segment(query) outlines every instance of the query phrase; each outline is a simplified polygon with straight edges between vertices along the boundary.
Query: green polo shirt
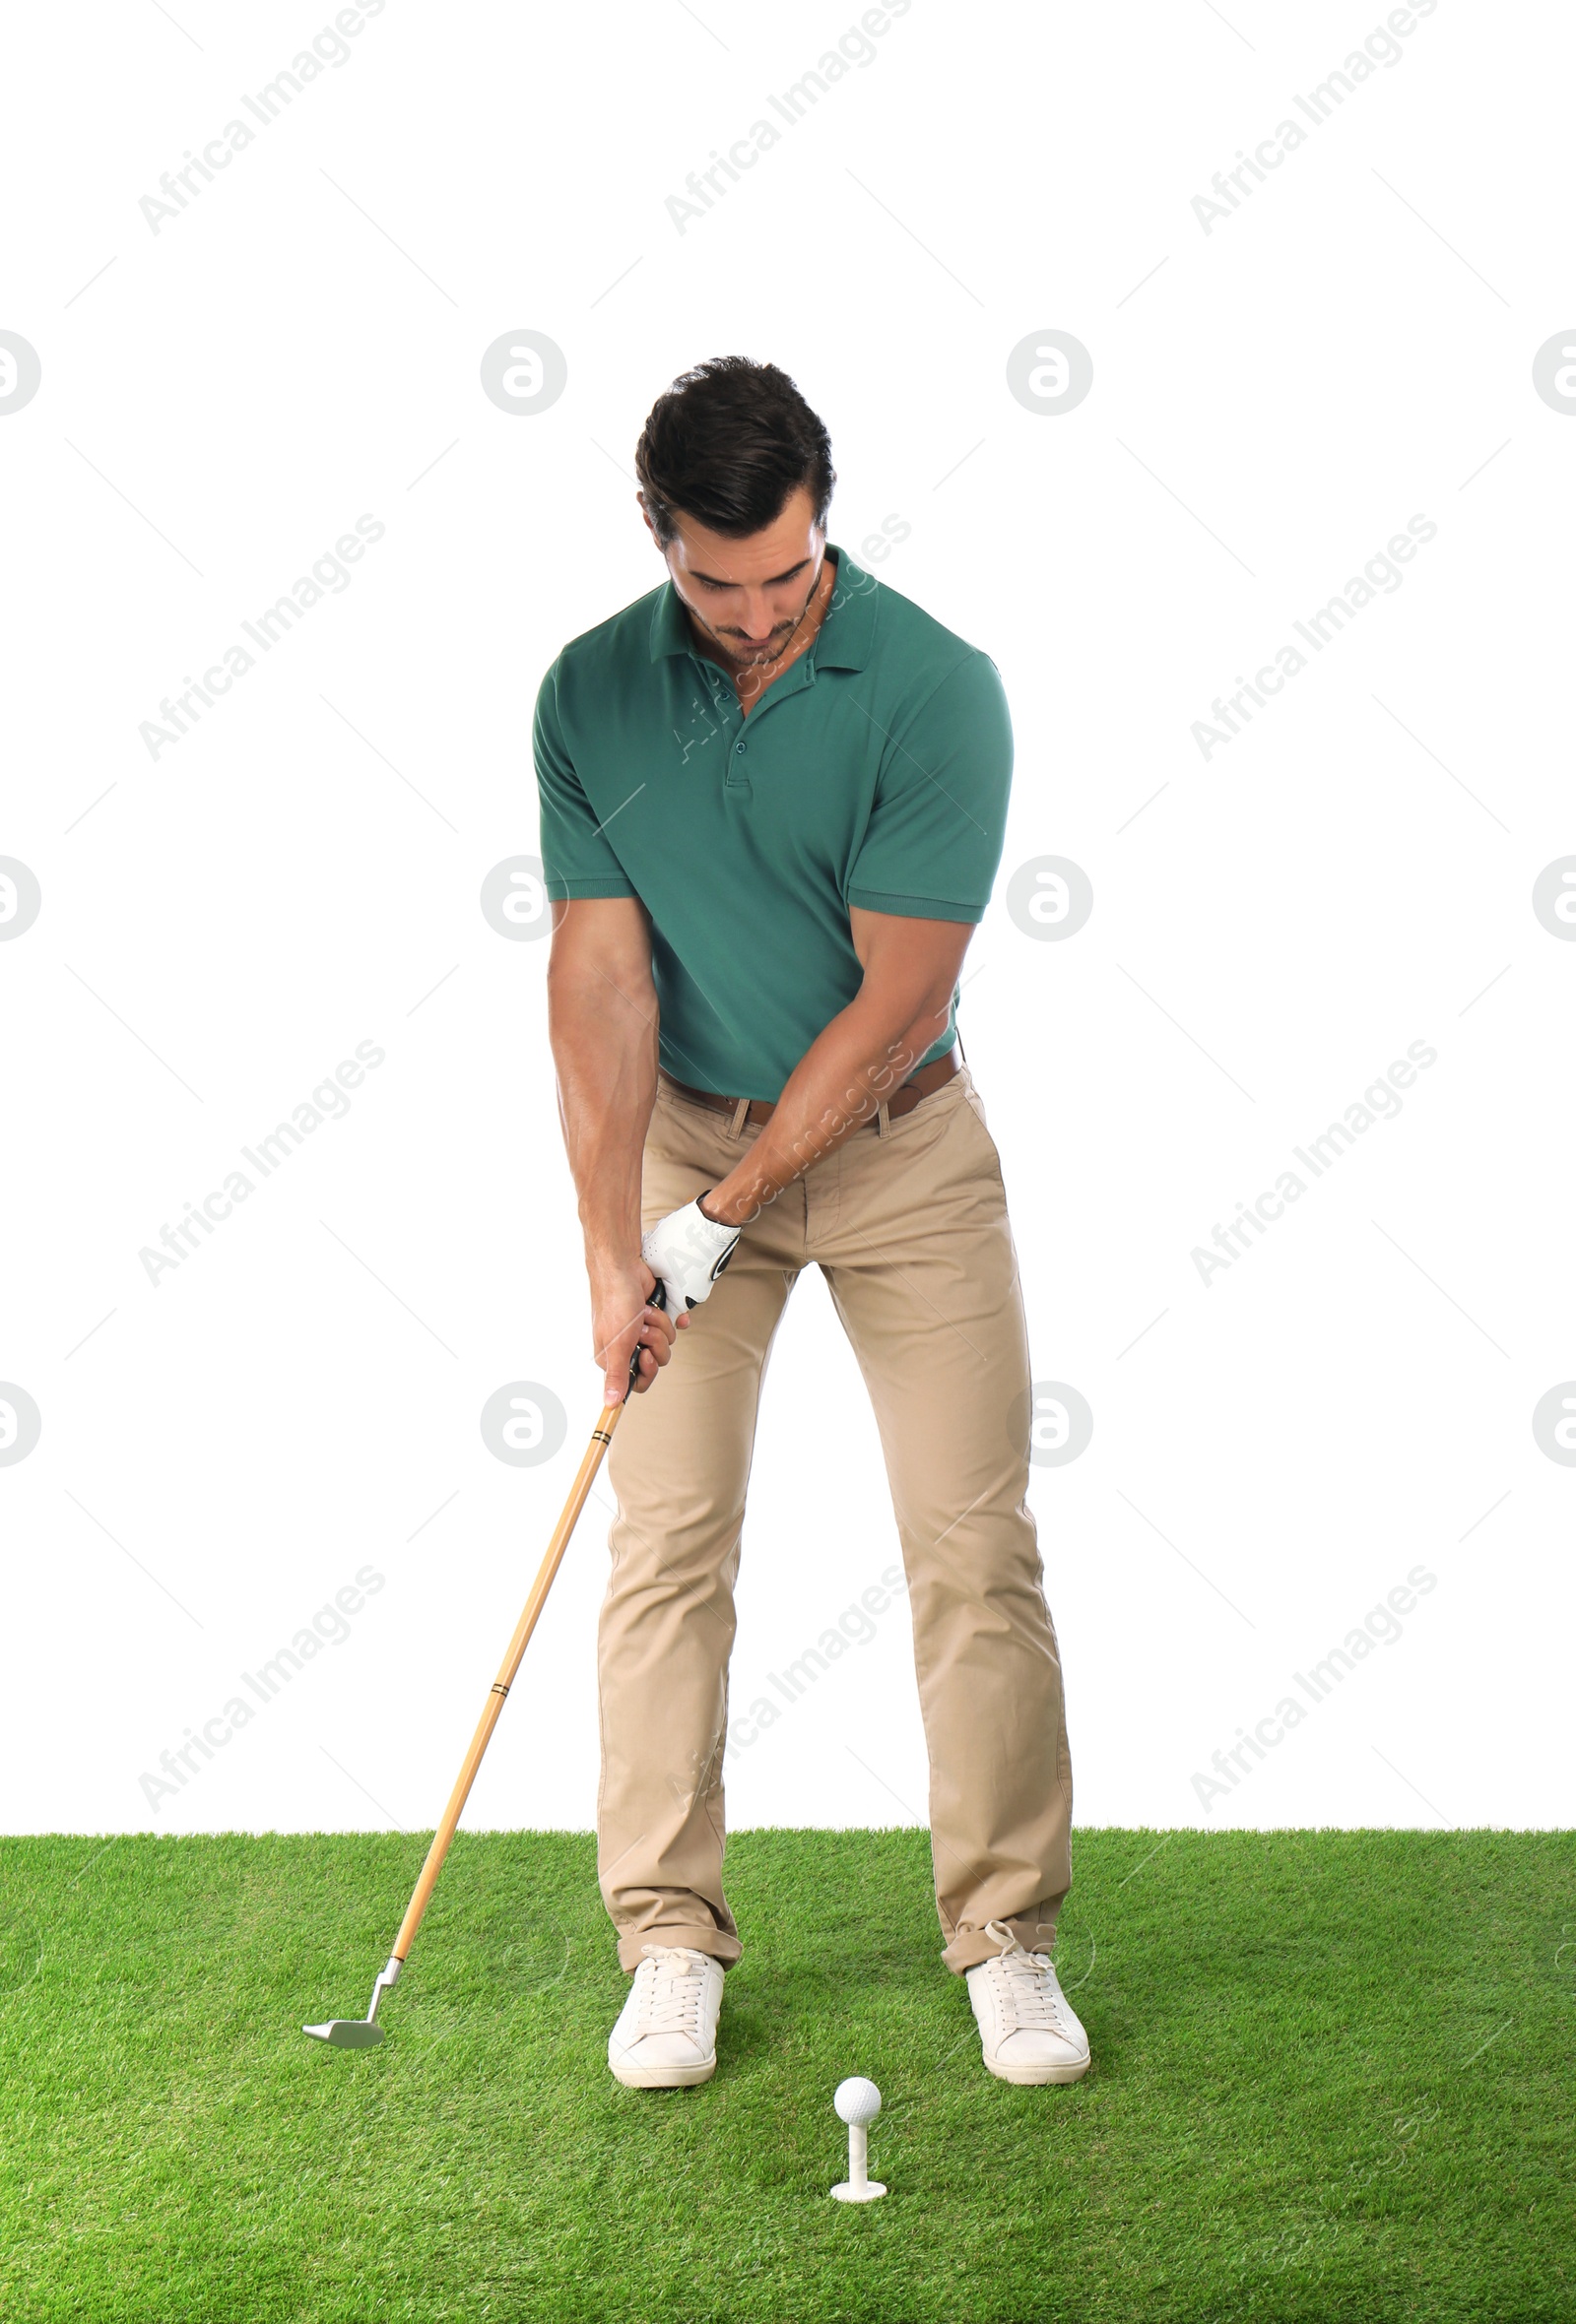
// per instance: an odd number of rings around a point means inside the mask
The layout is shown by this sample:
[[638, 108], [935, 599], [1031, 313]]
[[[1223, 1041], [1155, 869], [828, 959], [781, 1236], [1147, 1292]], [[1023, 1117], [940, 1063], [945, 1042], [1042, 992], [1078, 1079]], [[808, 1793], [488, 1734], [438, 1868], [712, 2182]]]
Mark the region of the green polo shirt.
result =
[[[817, 639], [744, 716], [728, 673], [696, 647], [686, 610], [670, 581], [564, 646], [540, 685], [533, 726], [546, 891], [555, 900], [637, 895], [650, 915], [662, 1065], [677, 1078], [722, 1094], [774, 1100], [815, 1038], [855, 998], [863, 975], [852, 941], [848, 908], [967, 923], [982, 919], [1002, 850], [1014, 753], [1008, 706], [995, 663], [828, 543], [838, 577]], [[924, 1063], [952, 1047], [957, 991], [946, 1026]]]

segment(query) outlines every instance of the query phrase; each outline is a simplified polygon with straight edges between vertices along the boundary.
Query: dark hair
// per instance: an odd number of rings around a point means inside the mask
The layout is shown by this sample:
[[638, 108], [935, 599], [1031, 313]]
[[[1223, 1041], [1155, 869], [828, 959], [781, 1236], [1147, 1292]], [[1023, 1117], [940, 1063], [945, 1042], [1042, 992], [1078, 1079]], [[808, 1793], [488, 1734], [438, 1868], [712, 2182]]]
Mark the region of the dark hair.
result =
[[684, 514], [725, 537], [740, 538], [761, 531], [779, 516], [792, 493], [802, 485], [810, 491], [818, 523], [824, 526], [835, 482], [827, 431], [789, 376], [775, 365], [734, 355], [713, 358], [682, 374], [652, 407], [635, 450], [635, 467], [658, 542], [665, 549], [676, 534], [676, 514]]

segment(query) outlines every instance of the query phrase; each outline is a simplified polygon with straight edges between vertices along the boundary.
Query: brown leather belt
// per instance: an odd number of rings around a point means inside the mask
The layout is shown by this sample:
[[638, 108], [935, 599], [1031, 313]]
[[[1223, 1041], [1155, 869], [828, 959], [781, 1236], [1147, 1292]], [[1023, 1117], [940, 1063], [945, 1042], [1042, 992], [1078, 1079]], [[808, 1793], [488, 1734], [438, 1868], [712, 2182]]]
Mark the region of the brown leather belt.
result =
[[[888, 1120], [899, 1119], [952, 1077], [960, 1069], [955, 1042], [952, 1049], [921, 1069], [892, 1092], [886, 1102]], [[733, 1116], [742, 1101], [686, 1084], [659, 1067], [661, 1078], [676, 1094], [723, 1115]], [[743, 1119], [752, 1126], [766, 1123], [775, 1111], [775, 1101], [752, 1100]], [[874, 1112], [861, 1127], [878, 1127], [879, 1114]]]

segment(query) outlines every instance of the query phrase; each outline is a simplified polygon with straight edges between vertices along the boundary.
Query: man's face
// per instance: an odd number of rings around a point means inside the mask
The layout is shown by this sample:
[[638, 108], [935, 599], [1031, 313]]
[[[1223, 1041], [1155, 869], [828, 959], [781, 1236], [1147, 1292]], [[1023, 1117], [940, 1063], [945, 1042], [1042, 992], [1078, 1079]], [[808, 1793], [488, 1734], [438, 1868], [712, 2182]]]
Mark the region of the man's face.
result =
[[677, 532], [664, 552], [673, 585], [709, 644], [730, 666], [741, 669], [768, 662], [784, 651], [804, 614], [820, 579], [825, 545], [825, 533], [815, 521], [810, 491], [800, 486], [771, 526], [739, 540], [714, 533], [683, 513], [677, 516]]

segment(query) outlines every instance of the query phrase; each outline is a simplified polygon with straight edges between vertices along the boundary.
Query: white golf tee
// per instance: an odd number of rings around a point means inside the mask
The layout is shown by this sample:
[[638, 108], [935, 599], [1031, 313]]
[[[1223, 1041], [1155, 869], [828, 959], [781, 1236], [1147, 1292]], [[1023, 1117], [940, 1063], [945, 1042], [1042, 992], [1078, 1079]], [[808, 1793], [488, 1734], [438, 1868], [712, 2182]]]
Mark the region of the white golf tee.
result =
[[833, 2100], [839, 2116], [849, 2124], [849, 2176], [830, 2190], [835, 2199], [846, 2202], [864, 2202], [884, 2197], [887, 2190], [884, 2183], [871, 2180], [868, 2174], [868, 2124], [880, 2110], [881, 2097], [875, 2085], [858, 2077], [840, 2084]]

